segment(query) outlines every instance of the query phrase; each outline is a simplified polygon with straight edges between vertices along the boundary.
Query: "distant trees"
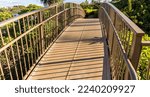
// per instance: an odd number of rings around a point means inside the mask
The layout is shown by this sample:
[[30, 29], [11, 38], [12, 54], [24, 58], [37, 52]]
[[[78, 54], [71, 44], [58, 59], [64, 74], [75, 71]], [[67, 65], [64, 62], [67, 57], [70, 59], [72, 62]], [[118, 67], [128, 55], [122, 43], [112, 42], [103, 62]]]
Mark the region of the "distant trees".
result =
[[16, 5], [18, 6], [13, 6], [12, 9], [11, 7], [9, 11], [13, 13], [14, 14], [18, 13], [22, 10], [26, 9], [26, 7], [22, 5]]
[[41, 2], [45, 5], [49, 5], [57, 3], [62, 3], [64, 1], [62, 0], [41, 0]]
[[20, 11], [18, 14], [22, 14], [28, 12], [42, 8], [43, 7], [33, 4], [29, 4], [27, 7], [21, 10]]
[[84, 10], [86, 14], [85, 18], [97, 18], [98, 14], [98, 9], [97, 2], [94, 1], [96, 0], [92, 0], [91, 4], [90, 2], [89, 4], [88, 0], [86, 0], [80, 4], [81, 6]]
[[84, 9], [84, 6], [88, 6], [89, 3], [88, 0], [86, 0], [80, 4]]
[[42, 7], [34, 4], [31, 4], [26, 7], [21, 5], [15, 6], [14, 5], [11, 9], [10, 7], [6, 8], [0, 8], [0, 22], [10, 18], [14, 16], [16, 15], [14, 14], [21, 14], [35, 10], [39, 9]]

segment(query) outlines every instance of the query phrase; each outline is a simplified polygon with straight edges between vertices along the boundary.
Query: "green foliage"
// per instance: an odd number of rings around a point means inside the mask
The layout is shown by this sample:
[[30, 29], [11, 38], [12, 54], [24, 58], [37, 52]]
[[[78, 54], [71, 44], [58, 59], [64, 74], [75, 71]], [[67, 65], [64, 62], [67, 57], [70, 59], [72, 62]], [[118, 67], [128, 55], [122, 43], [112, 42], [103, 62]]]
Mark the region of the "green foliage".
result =
[[22, 10], [26, 9], [26, 7], [21, 5], [17, 5], [19, 6], [14, 6], [10, 9], [10, 13], [11, 11], [13, 14], [17, 14], [18, 13]]
[[44, 5], [50, 5], [56, 3], [61, 3], [65, 0], [41, 0], [41, 3], [42, 1]]
[[[150, 35], [150, 22], [149, 24], [150, 16], [150, 0], [132, 0], [132, 10], [131, 8], [129, 11], [128, 0], [121, 0], [118, 2], [114, 3], [114, 5], [118, 8], [132, 20], [141, 28], [148, 34]], [[130, 3], [129, 5], [131, 5]]]
[[[150, 58], [150, 47], [144, 46], [142, 49], [140, 60], [140, 65], [139, 63], [138, 71], [137, 71], [140, 79], [145, 79], [143, 80], [147, 79], [147, 72]], [[145, 35], [142, 40], [145, 41], [150, 41], [150, 37], [147, 35]]]
[[98, 17], [98, 6], [97, 8], [96, 4], [90, 4], [92, 5], [88, 4], [85, 0], [85, 2], [83, 2], [80, 4], [81, 6], [84, 10], [86, 14], [85, 18], [86, 17], [87, 18], [91, 18], [92, 17], [94, 18]]
[[0, 12], [4, 12], [9, 11], [8, 8], [0, 8]]
[[0, 22], [10, 18], [13, 16], [12, 13], [5, 11], [7, 12], [0, 12]]
[[[121, 1], [119, 1], [113, 4], [117, 7], [124, 13], [133, 21], [148, 34], [144, 36], [142, 40], [145, 41], [150, 41], [150, 22], [149, 24], [150, 20], [150, 0], [130, 0], [131, 1], [129, 2], [129, 0], [119, 0]], [[137, 74], [138, 72], [139, 79], [148, 79], [149, 74], [150, 75], [148, 71], [150, 58], [150, 47], [145, 46], [141, 48], [143, 49], [142, 50], [140, 58], [140, 63], [138, 67]], [[131, 4], [133, 5], [129, 4], [129, 3], [133, 3]], [[130, 11], [129, 9], [130, 7]]]
[[25, 9], [24, 9], [19, 12], [19, 14], [24, 14], [22, 13], [30, 12], [41, 8], [43, 7], [33, 4], [28, 5]]

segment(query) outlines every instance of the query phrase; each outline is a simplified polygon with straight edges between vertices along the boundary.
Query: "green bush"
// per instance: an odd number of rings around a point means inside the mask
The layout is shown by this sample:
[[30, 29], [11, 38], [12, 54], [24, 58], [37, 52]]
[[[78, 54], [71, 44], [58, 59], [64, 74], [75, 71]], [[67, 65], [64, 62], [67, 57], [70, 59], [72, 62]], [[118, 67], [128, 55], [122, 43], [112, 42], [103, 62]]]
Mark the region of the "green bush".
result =
[[[148, 69], [150, 58], [150, 47], [146, 46], [145, 45], [142, 49], [141, 55], [140, 58], [140, 62], [137, 72], [140, 80], [141, 79], [143, 80], [148, 79], [148, 77], [150, 74], [148, 73]], [[145, 41], [150, 41], [150, 37], [147, 35], [145, 35], [142, 40]]]
[[97, 18], [98, 16], [98, 7], [95, 5], [89, 5], [81, 4], [81, 5], [84, 10], [86, 14], [85, 18]]

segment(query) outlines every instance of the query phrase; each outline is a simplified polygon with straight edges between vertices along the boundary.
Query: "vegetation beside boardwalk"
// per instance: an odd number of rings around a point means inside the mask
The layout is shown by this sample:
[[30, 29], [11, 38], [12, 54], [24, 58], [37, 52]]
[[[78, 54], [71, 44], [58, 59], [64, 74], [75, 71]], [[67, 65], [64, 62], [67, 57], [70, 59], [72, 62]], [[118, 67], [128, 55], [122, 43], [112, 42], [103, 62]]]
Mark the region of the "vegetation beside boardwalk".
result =
[[36, 10], [42, 8], [42, 6], [40, 6], [33, 4], [29, 4], [31, 5], [25, 6], [20, 5], [6, 8], [0, 8], [0, 22], [10, 18], [14, 16], [15, 16], [25, 13], [30, 12], [34, 10]]
[[[150, 0], [113, 0], [113, 2], [115, 1], [114, 5], [119, 9], [126, 15], [135, 23], [146, 33], [142, 40], [145, 41], [150, 41]], [[149, 72], [150, 53], [150, 47], [143, 47], [142, 50], [140, 61], [140, 62], [137, 72], [140, 80], [141, 79], [149, 79], [150, 72]]]
[[84, 10], [86, 14], [85, 18], [97, 18], [98, 16], [98, 8], [99, 8], [97, 4], [95, 3], [93, 3], [89, 4], [87, 0], [84, 1], [86, 2], [83, 2], [80, 4], [81, 6]]

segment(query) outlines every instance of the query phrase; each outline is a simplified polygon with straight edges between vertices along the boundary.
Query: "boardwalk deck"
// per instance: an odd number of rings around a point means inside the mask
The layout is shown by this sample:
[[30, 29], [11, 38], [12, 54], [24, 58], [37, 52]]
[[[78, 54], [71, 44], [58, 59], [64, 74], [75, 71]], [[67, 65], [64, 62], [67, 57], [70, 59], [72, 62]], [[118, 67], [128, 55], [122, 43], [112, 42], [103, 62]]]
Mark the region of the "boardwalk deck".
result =
[[103, 37], [102, 36], [102, 31], [99, 19], [78, 19], [73, 23], [72, 23], [70, 27], [68, 27], [56, 41], [43, 57], [33, 71], [28, 78], [28, 80], [96, 80], [107, 79], [107, 67], [108, 69], [107, 64], [104, 63], [106, 57], [107, 59], [107, 52], [105, 48], [104, 50], [105, 41]]

